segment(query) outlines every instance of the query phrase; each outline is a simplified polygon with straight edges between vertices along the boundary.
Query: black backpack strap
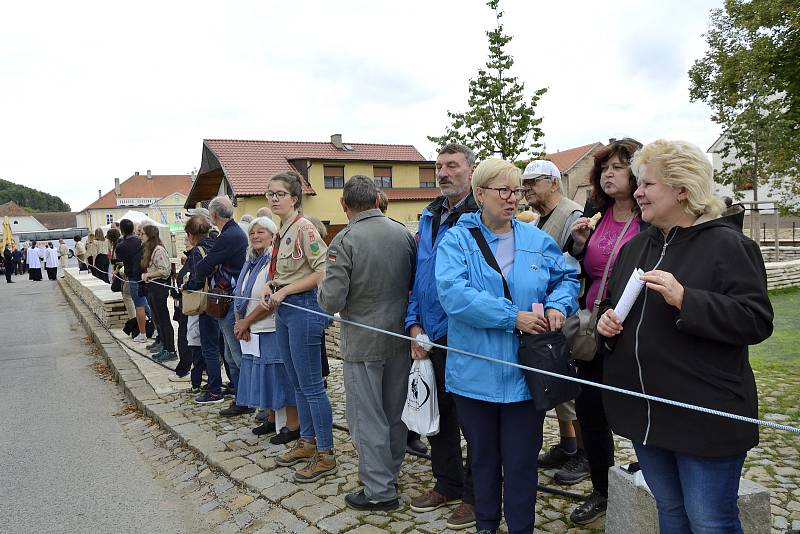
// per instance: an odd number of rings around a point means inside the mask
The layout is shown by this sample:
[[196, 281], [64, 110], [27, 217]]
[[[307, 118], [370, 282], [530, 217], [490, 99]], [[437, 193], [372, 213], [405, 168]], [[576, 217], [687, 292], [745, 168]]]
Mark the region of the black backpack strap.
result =
[[482, 253], [487, 264], [500, 274], [503, 284], [505, 296], [508, 300], [513, 302], [509, 288], [495, 257], [491, 251], [490, 248], [481, 231], [478, 227], [470, 227], [469, 231], [477, 243]]

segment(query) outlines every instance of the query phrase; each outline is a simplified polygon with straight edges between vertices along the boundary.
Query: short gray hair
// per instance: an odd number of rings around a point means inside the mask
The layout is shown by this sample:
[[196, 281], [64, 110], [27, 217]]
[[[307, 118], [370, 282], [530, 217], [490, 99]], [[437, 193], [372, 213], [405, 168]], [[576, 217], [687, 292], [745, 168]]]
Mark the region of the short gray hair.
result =
[[378, 191], [372, 178], [362, 175], [355, 175], [348, 180], [343, 189], [342, 197], [346, 206], [353, 210], [362, 211], [370, 209], [375, 209], [377, 205]]
[[469, 148], [464, 145], [457, 143], [449, 143], [441, 148], [438, 153], [438, 155], [447, 154], [455, 154], [459, 153], [464, 155], [467, 164], [470, 168], [474, 167], [476, 160], [474, 152]]
[[221, 196], [218, 196], [211, 200], [208, 207], [209, 212], [211, 216], [215, 215], [223, 219], [231, 219], [233, 216], [233, 205], [229, 197], [225, 195]]
[[245, 214], [240, 217], [240, 221], [238, 222], [248, 224], [252, 221], [254, 217], [249, 214]]
[[256, 217], [251, 220], [247, 228], [246, 233], [248, 238], [247, 259], [251, 258], [255, 256], [255, 251], [250, 240], [250, 232], [256, 225], [268, 231], [274, 236], [278, 231], [277, 225], [269, 218], [265, 217]]

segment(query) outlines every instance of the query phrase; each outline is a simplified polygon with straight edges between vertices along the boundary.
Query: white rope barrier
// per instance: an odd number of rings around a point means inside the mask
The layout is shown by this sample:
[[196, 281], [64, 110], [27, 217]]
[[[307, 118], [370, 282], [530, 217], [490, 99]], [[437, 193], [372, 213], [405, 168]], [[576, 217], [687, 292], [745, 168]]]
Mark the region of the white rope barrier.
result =
[[[515, 367], [525, 371], [529, 371], [578, 383], [586, 386], [595, 387], [609, 391], [669, 405], [689, 410], [753, 424], [791, 433], [800, 434], [800, 427], [786, 425], [760, 419], [748, 417], [674, 400], [616, 387], [571, 376], [562, 375], [557, 373], [502, 360], [489, 356], [430, 342], [430, 346], [503, 365]], [[322, 312], [285, 302], [281, 302], [283, 305], [323, 317], [333, 321], [354, 326], [397, 338], [415, 342], [416, 339], [407, 335], [344, 319]], [[159, 285], [173, 289], [178, 289], [174, 286], [152, 281], [145, 281], [140, 283]], [[230, 295], [231, 299], [249, 300], [261, 302], [259, 298], [241, 297]], [[198, 290], [182, 290], [186, 292], [211, 295], [210, 293]], [[128, 281], [114, 274], [126, 284]], [[87, 264], [89, 268], [97, 269]]]

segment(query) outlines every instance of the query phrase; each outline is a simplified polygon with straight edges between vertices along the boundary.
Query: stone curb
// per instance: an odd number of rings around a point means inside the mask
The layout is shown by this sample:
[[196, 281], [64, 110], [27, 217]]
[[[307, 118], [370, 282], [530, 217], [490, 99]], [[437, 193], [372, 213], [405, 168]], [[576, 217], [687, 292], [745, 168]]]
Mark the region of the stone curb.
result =
[[[233, 471], [242, 466], [235, 464], [225, 464], [233, 456], [219, 440], [209, 432], [200, 430], [162, 401], [133, 362], [130, 357], [92, 312], [63, 281], [59, 278], [58, 283], [67, 301], [87, 333], [99, 350], [101, 355], [111, 371], [115, 382], [121, 387], [127, 399], [146, 415], [156, 421], [160, 427], [169, 432], [185, 446], [199, 456], [210, 466], [218, 470], [232, 481], [236, 482], [262, 496], [264, 488], [250, 483], [241, 476], [232, 476]], [[279, 499], [266, 497], [275, 507], [281, 509], [281, 513], [295, 516], [296, 526], [309, 526], [301, 519], [296, 517], [292, 510], [282, 505]], [[263, 478], [268, 472], [257, 475]]]

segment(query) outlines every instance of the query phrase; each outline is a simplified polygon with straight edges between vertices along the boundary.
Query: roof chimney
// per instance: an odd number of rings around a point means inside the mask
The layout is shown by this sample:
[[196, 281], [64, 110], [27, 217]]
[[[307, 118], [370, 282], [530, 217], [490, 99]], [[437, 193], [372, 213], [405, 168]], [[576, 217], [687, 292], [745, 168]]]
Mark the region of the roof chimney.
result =
[[115, 194], [116, 196], [120, 196], [121, 194], [120, 179], [119, 178], [115, 178], [114, 180], [115, 186], [114, 191], [115, 189]]
[[135, 176], [139, 176], [140, 172], [139, 174], [139, 171], [135, 171]]
[[617, 139], [612, 137], [613, 138], [609, 138], [609, 144], [612, 144], [617, 141]]
[[152, 180], [152, 175], [151, 170], [148, 169], [147, 172], [147, 178], [148, 180]]
[[197, 175], [197, 172], [193, 170], [191, 173], [191, 182], [194, 183], [196, 179]]
[[98, 198], [102, 198], [102, 190], [98, 190]]
[[337, 150], [345, 150], [345, 147], [342, 141], [342, 134], [332, 134], [330, 138], [331, 138], [331, 142]]

